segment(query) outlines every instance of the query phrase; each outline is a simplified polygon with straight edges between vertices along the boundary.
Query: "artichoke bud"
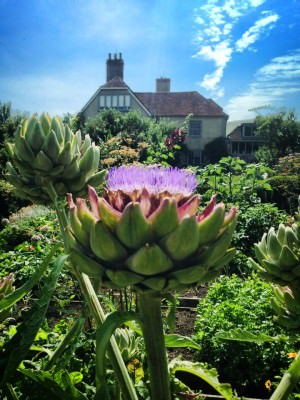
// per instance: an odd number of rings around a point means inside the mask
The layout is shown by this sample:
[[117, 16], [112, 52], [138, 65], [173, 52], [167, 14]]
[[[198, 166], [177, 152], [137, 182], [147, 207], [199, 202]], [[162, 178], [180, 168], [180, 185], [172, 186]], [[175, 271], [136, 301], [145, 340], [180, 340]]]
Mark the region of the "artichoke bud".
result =
[[131, 271], [147, 276], [156, 275], [167, 271], [171, 269], [173, 265], [172, 261], [158, 245], [154, 244], [146, 244], [135, 253], [126, 260], [126, 265]]
[[[199, 197], [192, 193], [198, 181], [192, 172], [169, 168], [132, 166], [113, 169], [109, 171], [106, 189], [102, 198], [98, 197], [95, 189], [89, 186], [89, 202], [91, 208], [88, 212], [85, 201], [78, 199], [75, 204], [69, 197], [69, 207], [75, 210], [71, 224], [72, 234], [76, 240], [71, 246], [71, 251], [81, 251], [87, 256], [105, 267], [105, 273], [102, 277], [103, 287], [120, 288], [130, 285], [141, 291], [161, 291], [176, 290], [207, 281], [218, 275], [220, 270], [234, 255], [234, 249], [227, 250], [236, 224], [236, 211], [234, 207], [226, 216], [224, 204], [215, 205], [215, 196], [201, 214], [197, 216]], [[78, 228], [85, 232], [84, 237], [79, 236]], [[89, 245], [87, 245], [85, 235], [89, 235]], [[84, 142], [83, 147], [88, 146], [89, 142]], [[101, 172], [101, 179], [105, 176]]]
[[102, 221], [98, 221], [98, 222], [94, 224], [91, 231], [90, 242], [90, 246], [95, 255], [101, 259], [101, 260], [113, 262], [122, 260], [128, 255], [126, 250], [110, 231], [103, 223]]
[[188, 217], [182, 220], [182, 222], [178, 225], [176, 229], [161, 240], [162, 246], [173, 260], [182, 260], [190, 256], [197, 250], [198, 246], [198, 227], [195, 216], [191, 217]]
[[300, 242], [297, 237], [294, 227], [287, 227], [280, 223], [277, 233], [275, 232], [274, 228], [270, 228], [269, 232], [263, 235], [261, 242], [255, 245], [255, 253], [260, 265], [258, 269], [260, 275], [270, 281], [284, 286], [289, 285], [293, 282], [294, 279], [299, 277], [300, 263], [298, 252]]
[[152, 233], [149, 225], [144, 216], [138, 203], [129, 203], [124, 210], [121, 218], [117, 225], [116, 229], [116, 233], [121, 242], [126, 246], [133, 249], [137, 249], [143, 245], [151, 239]]
[[[35, 185], [38, 191], [26, 190], [18, 191], [21, 195], [25, 192], [28, 199], [32, 193], [32, 200], [36, 201], [36, 194], [39, 190], [43, 201], [48, 200], [49, 196], [47, 190], [42, 183], [38, 183], [35, 177], [44, 177], [46, 182], [51, 182], [55, 188], [59, 183], [62, 188], [66, 188], [80, 195], [85, 188], [87, 181], [91, 180], [98, 181], [103, 180], [103, 175], [100, 174], [95, 177], [98, 172], [99, 154], [99, 149], [92, 143], [88, 136], [85, 138], [85, 145], [82, 146], [81, 133], [78, 131], [75, 135], [68, 126], [64, 127], [60, 119], [57, 117], [51, 119], [48, 114], [42, 114], [39, 119], [37, 115], [33, 115], [29, 120], [25, 120], [17, 129], [15, 136], [15, 144], [9, 147], [9, 153], [13, 165], [17, 167], [16, 176], [29, 178], [28, 184], [32, 190]], [[59, 193], [65, 195], [67, 192]]]

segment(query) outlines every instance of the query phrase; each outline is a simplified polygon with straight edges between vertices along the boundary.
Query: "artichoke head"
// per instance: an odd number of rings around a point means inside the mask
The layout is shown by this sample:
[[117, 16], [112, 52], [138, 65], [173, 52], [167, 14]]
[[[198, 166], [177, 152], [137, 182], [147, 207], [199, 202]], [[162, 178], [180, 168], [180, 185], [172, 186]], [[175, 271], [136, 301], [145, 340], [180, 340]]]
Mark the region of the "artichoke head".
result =
[[[236, 223], [236, 208], [232, 209], [226, 214], [224, 204], [216, 204], [215, 196], [198, 216], [199, 196], [187, 191], [183, 193], [178, 192], [178, 187], [172, 192], [177, 177], [179, 186], [185, 182], [187, 186], [190, 173], [182, 171], [167, 171], [165, 175], [160, 169], [132, 167], [127, 169], [127, 177], [114, 185], [111, 172], [108, 177], [108, 189], [100, 199], [93, 188], [89, 187], [90, 209], [84, 200], [79, 198], [74, 202], [72, 196], [69, 196], [70, 218], [70, 257], [81, 271], [93, 277], [101, 278], [103, 286], [114, 288], [122, 288], [133, 285], [137, 290], [167, 291], [171, 289], [179, 289], [206, 282], [218, 276], [222, 268], [234, 256], [234, 249], [228, 249]], [[134, 180], [135, 174], [137, 182], [141, 179], [142, 183], [138, 189], [130, 179]], [[171, 181], [171, 187], [163, 183], [164, 178]], [[138, 175], [144, 173], [152, 175], [150, 179]]]
[[63, 196], [70, 192], [79, 195], [83, 195], [87, 184], [99, 185], [103, 180], [105, 172], [98, 172], [99, 156], [100, 158], [99, 148], [93, 143], [87, 134], [83, 141], [80, 131], [74, 132], [57, 117], [52, 118], [47, 114], [43, 114], [39, 117], [34, 115], [20, 124], [16, 131], [14, 144], [8, 144], [7, 149], [12, 162], [7, 162], [7, 180], [15, 186], [20, 197], [26, 198], [38, 203], [47, 203], [49, 199], [48, 191], [44, 188], [50, 183], [58, 195]]
[[255, 252], [258, 263], [251, 260], [253, 266], [257, 269], [258, 273], [263, 279], [282, 286], [291, 286], [294, 281], [300, 281], [300, 226], [298, 221], [291, 226], [286, 226], [280, 223], [277, 233], [273, 227], [268, 231], [270, 232], [264, 234], [261, 241], [255, 245]]

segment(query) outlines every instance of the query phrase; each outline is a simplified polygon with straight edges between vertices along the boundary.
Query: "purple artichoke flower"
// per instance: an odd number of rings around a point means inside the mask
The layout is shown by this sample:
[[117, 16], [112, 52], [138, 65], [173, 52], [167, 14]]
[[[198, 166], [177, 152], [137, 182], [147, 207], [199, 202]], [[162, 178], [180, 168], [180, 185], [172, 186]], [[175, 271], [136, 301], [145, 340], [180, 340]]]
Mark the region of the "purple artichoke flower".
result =
[[84, 200], [79, 198], [74, 202], [70, 194], [68, 200], [70, 211], [70, 254], [73, 261], [81, 270], [91, 276], [101, 277], [103, 286], [121, 288], [132, 284], [139, 290], [167, 290], [187, 287], [211, 280], [218, 275], [220, 270], [232, 257], [234, 253], [233, 249], [227, 250], [236, 222], [236, 209], [232, 208], [226, 215], [224, 203], [217, 204], [215, 195], [201, 213], [197, 214], [200, 201], [199, 196], [193, 193], [198, 183], [194, 173], [176, 168], [171, 168], [131, 166], [114, 168], [109, 173], [107, 179], [107, 188], [103, 197], [98, 197], [94, 188], [89, 187], [90, 209]]

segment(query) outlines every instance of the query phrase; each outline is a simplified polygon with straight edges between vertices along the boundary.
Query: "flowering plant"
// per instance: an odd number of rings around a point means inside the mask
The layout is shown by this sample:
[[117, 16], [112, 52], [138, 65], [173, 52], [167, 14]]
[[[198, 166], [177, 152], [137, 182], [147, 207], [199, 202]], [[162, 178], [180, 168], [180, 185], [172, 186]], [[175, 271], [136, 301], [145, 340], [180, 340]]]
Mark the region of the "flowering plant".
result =
[[184, 130], [180, 129], [175, 129], [171, 134], [170, 132], [165, 140], [164, 144], [170, 151], [173, 150], [175, 145], [179, 145], [185, 142], [186, 136], [186, 134]]
[[[123, 288], [129, 285], [133, 286], [138, 293], [139, 315], [111, 316], [106, 319], [99, 335], [99, 348], [102, 355], [108, 338], [107, 330], [111, 330], [127, 319], [138, 319], [141, 325], [144, 338], [151, 382], [151, 398], [158, 400], [169, 400], [171, 396], [161, 314], [161, 300], [165, 292], [190, 286], [209, 281], [218, 275], [221, 269], [233, 256], [234, 249], [227, 250], [236, 224], [236, 207], [226, 213], [224, 203], [216, 204], [215, 195], [206, 207], [198, 215], [199, 197], [193, 193], [197, 184], [195, 175], [189, 171], [171, 168], [132, 166], [113, 168], [109, 173], [107, 179], [107, 188], [103, 197], [98, 197], [94, 189], [89, 186], [89, 195], [90, 209], [84, 199], [78, 198], [74, 202], [71, 194], [68, 199], [70, 211], [69, 251], [71, 259], [78, 269], [92, 278], [99, 278], [103, 286], [115, 288]], [[100, 361], [97, 378], [99, 399], [108, 395], [105, 386], [105, 369]]]

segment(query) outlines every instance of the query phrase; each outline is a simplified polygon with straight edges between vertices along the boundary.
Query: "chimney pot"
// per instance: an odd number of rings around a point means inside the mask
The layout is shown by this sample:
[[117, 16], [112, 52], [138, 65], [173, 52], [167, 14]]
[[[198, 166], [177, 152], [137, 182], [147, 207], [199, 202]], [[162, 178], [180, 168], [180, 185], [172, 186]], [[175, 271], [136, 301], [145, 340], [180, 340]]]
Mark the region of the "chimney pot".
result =
[[120, 57], [121, 58], [117, 58], [117, 53], [114, 53], [114, 58], [111, 57], [111, 53], [110, 52], [107, 60], [106, 63], [106, 72], [107, 82], [113, 79], [113, 78], [118, 77], [122, 79], [120, 80], [123, 80], [124, 68], [124, 62], [122, 58], [122, 53], [119, 53]]

